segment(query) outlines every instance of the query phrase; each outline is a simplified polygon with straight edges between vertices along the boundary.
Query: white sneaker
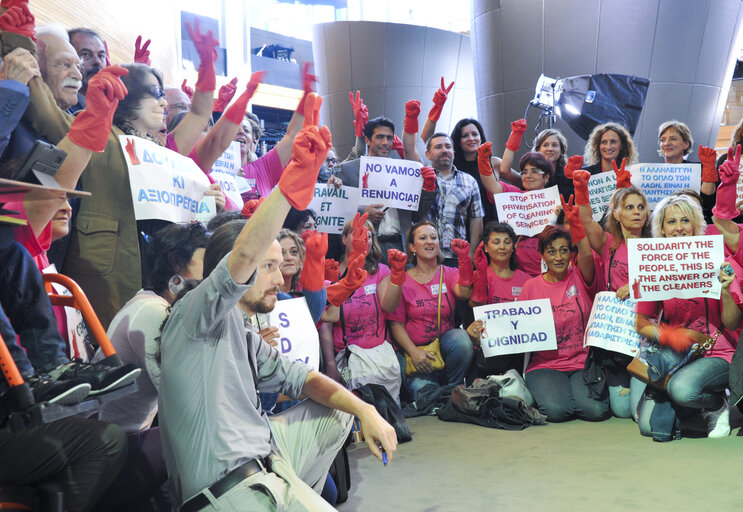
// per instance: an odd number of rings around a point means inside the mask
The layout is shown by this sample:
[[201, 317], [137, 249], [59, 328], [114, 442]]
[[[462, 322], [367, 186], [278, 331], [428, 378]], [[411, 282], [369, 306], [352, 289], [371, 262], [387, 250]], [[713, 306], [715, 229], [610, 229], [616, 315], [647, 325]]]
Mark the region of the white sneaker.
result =
[[729, 420], [729, 409], [727, 400], [725, 400], [723, 405], [719, 410], [705, 412], [704, 415], [708, 422], [708, 438], [721, 438], [729, 436], [731, 431]]

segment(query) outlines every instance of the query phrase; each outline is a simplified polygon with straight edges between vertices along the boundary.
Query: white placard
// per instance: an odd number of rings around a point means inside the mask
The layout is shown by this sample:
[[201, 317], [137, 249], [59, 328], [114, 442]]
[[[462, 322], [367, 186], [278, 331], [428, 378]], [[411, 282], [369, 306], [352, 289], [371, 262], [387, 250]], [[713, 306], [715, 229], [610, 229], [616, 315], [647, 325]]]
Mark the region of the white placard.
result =
[[698, 297], [720, 299], [721, 287], [718, 277], [720, 266], [724, 260], [724, 244], [722, 235], [650, 239], [627, 239], [630, 297], [642, 301], [656, 301], [675, 298], [694, 298]]
[[697, 163], [691, 164], [666, 164], [638, 163], [629, 167], [632, 176], [631, 181], [633, 185], [641, 190], [646, 196], [650, 210], [654, 209], [657, 203], [677, 190], [692, 189], [699, 192], [701, 185], [701, 164]]
[[615, 171], [603, 172], [591, 176], [588, 182], [588, 188], [590, 200], [590, 205], [592, 209], [592, 219], [599, 222], [608, 208], [610, 200], [616, 191], [616, 184], [617, 180]]
[[353, 218], [358, 209], [360, 189], [353, 187], [343, 186], [339, 188], [321, 183], [316, 183], [313, 198], [308, 208], [313, 210], [316, 215], [317, 230], [321, 232], [341, 234], [346, 223]]
[[238, 188], [236, 181], [237, 174], [240, 169], [241, 160], [239, 142], [233, 141], [224, 153], [217, 159], [212, 167], [210, 174], [215, 181], [220, 184], [225, 194], [240, 210], [244, 204], [241, 196], [241, 192]]
[[584, 346], [592, 346], [634, 357], [637, 353], [639, 347], [644, 338], [638, 334], [635, 328], [636, 317], [635, 306], [636, 302], [631, 299], [619, 300], [614, 291], [604, 291], [596, 294], [584, 337]]
[[319, 355], [320, 349], [318, 332], [304, 297], [297, 298], [277, 301], [274, 309], [270, 314], [270, 326], [278, 326], [280, 338], [276, 347], [283, 355], [291, 359], [300, 361], [319, 371]]
[[420, 170], [422, 163], [413, 161], [388, 158], [362, 156], [360, 159], [359, 176], [360, 192], [359, 205], [380, 204], [393, 208], [417, 211], [423, 182]]
[[494, 194], [494, 198], [498, 219], [511, 225], [517, 235], [534, 236], [540, 234], [547, 225], [552, 224], [556, 221], [556, 211], [561, 202], [557, 185], [546, 189], [524, 192]]
[[159, 219], [174, 222], [188, 222], [196, 219], [199, 214], [211, 218], [216, 212], [202, 202], [203, 193], [211, 186], [206, 176], [193, 160], [152, 142], [138, 137], [119, 135], [123, 154], [128, 166], [129, 179], [136, 220]]
[[481, 338], [481, 345], [484, 356], [489, 357], [507, 354], [531, 352], [557, 349], [555, 328], [551, 305], [549, 299], [539, 299], [535, 300], [483, 305], [473, 308], [475, 320], [482, 320], [485, 325]]
[[[64, 306], [67, 332], [67, 349], [70, 359], [79, 358], [87, 362], [89, 358], [86, 345], [90, 346], [90, 336], [81, 311], [73, 307]], [[64, 296], [73, 297], [72, 292], [62, 285], [52, 282], [51, 286], [55, 294]], [[53, 263], [49, 266], [41, 271], [45, 274], [55, 274], [59, 273]]]

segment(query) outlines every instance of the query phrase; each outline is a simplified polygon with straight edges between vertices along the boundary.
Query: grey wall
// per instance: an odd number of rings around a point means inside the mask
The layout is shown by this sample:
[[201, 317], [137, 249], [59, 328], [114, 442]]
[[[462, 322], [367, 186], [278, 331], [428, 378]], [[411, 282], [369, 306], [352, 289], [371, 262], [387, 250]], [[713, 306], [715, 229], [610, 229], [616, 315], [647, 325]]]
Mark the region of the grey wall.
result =
[[321, 119], [332, 131], [334, 143], [340, 158], [345, 158], [354, 143], [353, 112], [348, 97], [349, 92], [359, 90], [369, 110], [370, 118], [385, 114], [395, 123], [396, 133], [401, 137], [405, 102], [411, 99], [421, 99], [421, 112], [419, 123], [421, 130], [443, 74], [447, 84], [456, 81], [437, 126], [447, 132], [459, 118], [476, 116], [474, 79], [469, 36], [431, 28], [399, 24], [357, 21], [319, 24], [313, 27], [313, 46], [315, 69], [318, 76], [318, 91], [323, 97]]
[[[522, 117], [541, 72], [553, 78], [598, 73], [618, 73], [649, 78], [651, 83], [643, 112], [634, 139], [638, 147], [641, 161], [660, 161], [657, 151], [657, 128], [663, 122], [674, 118], [687, 123], [691, 127], [695, 142], [691, 158], [696, 159], [697, 144], [714, 145], [722, 115], [736, 57], [735, 41], [741, 25], [741, 0], [473, 0], [472, 36], [478, 113], [487, 133], [501, 150], [510, 130], [510, 122]], [[558, 120], [557, 127], [568, 137], [570, 154], [582, 154], [585, 143], [565, 124]], [[539, 112], [532, 109], [528, 116], [530, 137]]]

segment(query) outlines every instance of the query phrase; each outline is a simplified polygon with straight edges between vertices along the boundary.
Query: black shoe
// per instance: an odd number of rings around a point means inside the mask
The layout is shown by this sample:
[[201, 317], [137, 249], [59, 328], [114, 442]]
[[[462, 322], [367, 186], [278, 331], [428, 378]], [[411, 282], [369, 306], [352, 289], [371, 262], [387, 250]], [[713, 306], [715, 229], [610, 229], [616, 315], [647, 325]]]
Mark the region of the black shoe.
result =
[[79, 403], [88, 396], [91, 390], [91, 385], [80, 379], [72, 379], [60, 381], [50, 379], [43, 376], [36, 375], [26, 380], [31, 388], [36, 403], [45, 402], [52, 404], [70, 405]]
[[140, 368], [133, 364], [127, 364], [116, 367], [108, 366], [104, 364], [92, 364], [83, 362], [79, 360], [75, 360], [65, 364], [61, 365], [49, 372], [50, 377], [57, 380], [61, 380], [80, 379], [90, 384], [91, 387], [90, 396], [99, 395], [130, 384], [135, 381], [141, 372]]

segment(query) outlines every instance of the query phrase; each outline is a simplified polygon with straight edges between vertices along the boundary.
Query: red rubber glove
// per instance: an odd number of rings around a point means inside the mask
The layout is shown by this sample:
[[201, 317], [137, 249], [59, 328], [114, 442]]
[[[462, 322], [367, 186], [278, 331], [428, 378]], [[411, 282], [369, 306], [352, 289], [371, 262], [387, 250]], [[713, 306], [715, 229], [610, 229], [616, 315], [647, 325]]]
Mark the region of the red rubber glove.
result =
[[148, 48], [152, 40], [148, 39], [142, 46], [142, 36], [139, 34], [135, 42], [135, 46], [134, 57], [133, 61], [136, 63], [141, 63], [151, 67], [150, 51], [148, 49]]
[[574, 197], [572, 194], [567, 204], [561, 194], [561, 201], [566, 219], [568, 220], [571, 237], [574, 245], [586, 237], [586, 233], [579, 214], [579, 208], [573, 203]]
[[356, 137], [364, 137], [364, 128], [369, 118], [367, 106], [363, 102], [360, 96], [360, 91], [357, 90], [355, 100], [352, 92], [349, 92], [349, 99], [351, 103], [354, 115], [354, 125]]
[[480, 242], [475, 252], [475, 269], [472, 294], [470, 298], [474, 302], [484, 304], [488, 303], [488, 279], [487, 274], [488, 262], [487, 257], [484, 251], [484, 242]]
[[434, 122], [438, 121], [444, 105], [455, 82], [453, 82], [446, 88], [443, 75], [441, 78], [441, 86], [434, 95], [433, 100], [434, 105], [429, 112], [428, 119]]
[[625, 188], [629, 188], [632, 186], [631, 179], [631, 175], [630, 171], [626, 170], [625, 167], [627, 162], [627, 158], [623, 158], [622, 162], [620, 167], [617, 167], [616, 162], [612, 159], [612, 168], [616, 174], [617, 180], [617, 189]]
[[328, 152], [332, 146], [332, 135], [326, 126], [319, 128], [319, 112], [322, 99], [314, 93], [310, 93], [306, 100], [306, 108], [304, 118], [304, 126], [294, 139], [291, 159], [283, 171], [278, 184], [280, 191], [290, 204], [299, 210], [305, 210], [312, 200], [319, 171], [325, 161]]
[[575, 155], [570, 157], [569, 157], [565, 166], [564, 171], [565, 176], [570, 179], [573, 179], [573, 172], [583, 167], [583, 157], [579, 155]]
[[357, 212], [354, 217], [352, 224], [353, 225], [352, 232], [352, 250], [349, 256], [349, 261], [355, 259], [358, 255], [362, 254], [366, 255], [368, 247], [368, 240], [369, 234], [366, 224], [368, 217], [368, 213], [361, 214]]
[[136, 151], [134, 139], [127, 138], [127, 143], [124, 148], [129, 156], [130, 161], [132, 165], [140, 165], [140, 161], [136, 153]]
[[245, 90], [237, 100], [227, 108], [222, 117], [234, 124], [241, 125], [247, 109], [247, 104], [254, 94], [258, 86], [264, 79], [266, 72], [264, 71], [257, 71], [252, 74]]
[[193, 97], [194, 91], [191, 87], [187, 85], [187, 81], [188, 80], [184, 79], [181, 85], [181, 89], [191, 100]]
[[409, 100], [405, 105], [404, 133], [413, 134], [417, 133], [419, 130], [418, 118], [420, 113], [420, 100]]
[[390, 283], [401, 287], [404, 283], [406, 279], [406, 271], [407, 255], [403, 252], [396, 249], [388, 249], [388, 262], [391, 270]]
[[435, 192], [437, 183], [435, 171], [433, 168], [424, 166], [421, 169], [421, 176], [423, 177], [423, 181], [422, 190], [429, 192]]
[[333, 259], [325, 259], [325, 264], [324, 275], [326, 281], [334, 282], [338, 281], [339, 275], [339, 262]]
[[35, 34], [35, 17], [30, 11], [27, 3], [19, 3], [9, 8], [0, 17], [0, 30], [13, 33], [23, 36], [29, 37], [36, 41]]
[[395, 134], [393, 134], [393, 140], [392, 149], [396, 151], [398, 151], [397, 152], [401, 159], [405, 159], [405, 155], [402, 140]]
[[524, 118], [511, 122], [511, 132], [509, 137], [505, 145], [506, 148], [514, 152], [518, 151], [520, 146], [521, 139], [526, 131], [527, 127], [527, 122]]
[[699, 159], [702, 165], [702, 182], [708, 182], [715, 183], [719, 181], [718, 170], [717, 172], [716, 163], [717, 155], [716, 151], [712, 148], [699, 145], [698, 151]]
[[590, 172], [583, 170], [576, 170], [573, 175], [573, 179], [575, 194], [575, 204], [581, 206], [589, 206], [590, 202], [589, 193], [587, 184], [591, 176]]
[[28, 0], [2, 0], [0, 3], [0, 8], [4, 8], [9, 9], [15, 6], [27, 5], [28, 4]]
[[108, 66], [100, 71], [89, 80], [86, 96], [86, 109], [79, 113], [72, 123], [67, 135], [72, 142], [81, 147], [96, 152], [104, 152], [110, 133], [114, 114], [120, 101], [126, 97], [127, 90], [120, 77], [128, 74], [127, 70], [120, 66]]
[[461, 286], [468, 286], [472, 284], [474, 276], [473, 264], [469, 254], [470, 244], [465, 240], [455, 238], [451, 242], [451, 249], [456, 255], [458, 260], [459, 274], [458, 284]]
[[217, 98], [214, 103], [213, 110], [215, 112], [223, 112], [236, 93], [236, 87], [238, 82], [238, 78], [234, 77], [230, 82], [220, 87]]
[[688, 349], [695, 341], [688, 335], [686, 328], [676, 325], [672, 325], [661, 323], [657, 326], [658, 332], [658, 342], [662, 345], [668, 346], [677, 352], [682, 352]]
[[262, 197], [258, 199], [251, 199], [246, 202], [245, 203], [241, 211], [241, 215], [246, 219], [250, 219], [255, 212], [265, 199], [266, 198]]
[[486, 142], [478, 147], [478, 170], [480, 175], [487, 176], [491, 176], [493, 173], [491, 162], [491, 156], [492, 146], [491, 142]]
[[712, 211], [715, 216], [721, 219], [735, 219], [740, 213], [736, 207], [737, 193], [737, 184], [739, 176], [739, 167], [741, 156], [741, 145], [738, 144], [733, 154], [733, 148], [728, 148], [728, 159], [719, 167], [719, 173], [721, 182], [717, 189], [716, 202], [715, 206]]
[[356, 259], [350, 260], [347, 272], [343, 279], [326, 287], [327, 297], [329, 303], [339, 308], [366, 280], [367, 276], [367, 271], [363, 269], [366, 257], [365, 255], [359, 255]]
[[310, 231], [310, 236], [305, 239], [306, 254], [300, 277], [300, 285], [303, 290], [312, 291], [318, 291], [322, 290], [324, 286], [325, 268], [325, 258], [328, 248], [328, 238], [327, 233], [321, 233], [317, 231]]
[[317, 80], [316, 75], [309, 73], [310, 62], [305, 62], [302, 67], [301, 71], [301, 75], [304, 93], [295, 111], [300, 115], [304, 115], [305, 107], [305, 102], [307, 95], [313, 92], [314, 85]]
[[111, 65], [110, 56], [107, 44], [107, 43], [104, 39], [103, 43], [105, 52], [105, 58], [106, 66], [110, 66]]
[[200, 59], [198, 70], [198, 76], [195, 88], [201, 92], [213, 92], [216, 88], [215, 62], [217, 58], [217, 48], [219, 44], [218, 40], [214, 38], [211, 29], [205, 34], [200, 33], [199, 18], [196, 17], [192, 28], [190, 23], [186, 22], [186, 30], [195, 47]]

